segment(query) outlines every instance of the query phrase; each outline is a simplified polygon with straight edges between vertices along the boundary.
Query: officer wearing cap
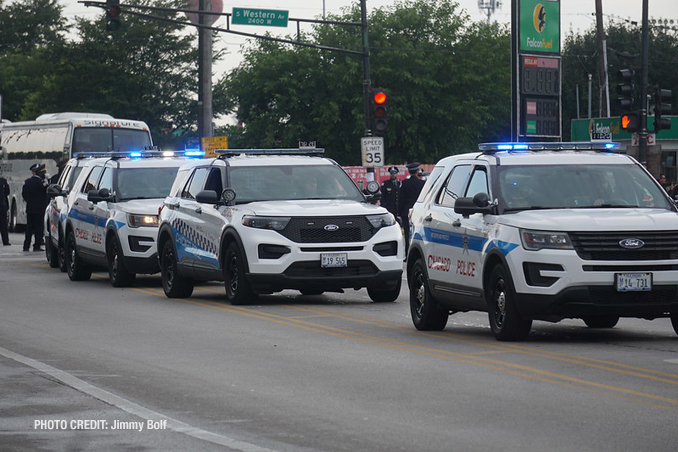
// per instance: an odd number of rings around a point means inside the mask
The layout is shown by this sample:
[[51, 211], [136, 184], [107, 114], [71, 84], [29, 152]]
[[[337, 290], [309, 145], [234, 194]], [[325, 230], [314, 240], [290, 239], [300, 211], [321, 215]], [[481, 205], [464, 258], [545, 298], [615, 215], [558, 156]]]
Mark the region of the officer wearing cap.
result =
[[423, 179], [423, 171], [420, 171], [420, 162], [414, 162], [407, 165], [407, 168], [410, 175], [409, 178], [403, 181], [400, 189], [399, 198], [399, 215], [401, 218], [405, 238], [406, 250], [408, 249], [410, 236], [409, 219], [409, 211], [414, 205], [425, 183]]
[[60, 160], [57, 164], [57, 166], [58, 170], [56, 174], [51, 177], [50, 182], [52, 184], [54, 184], [58, 183], [60, 177], [63, 172], [64, 169], [69, 160], [67, 159], [68, 158]]
[[35, 239], [32, 251], [42, 251], [41, 247], [43, 243], [43, 220], [47, 202], [46, 187], [50, 181], [46, 178], [45, 165], [37, 163], [29, 167], [33, 175], [25, 181], [22, 190], [22, 195], [26, 203], [27, 222], [23, 247], [23, 251], [29, 251], [31, 242], [33, 235]]
[[382, 183], [380, 204], [396, 217], [398, 217], [398, 201], [401, 182], [398, 178], [399, 169], [396, 166], [387, 168], [391, 177]]

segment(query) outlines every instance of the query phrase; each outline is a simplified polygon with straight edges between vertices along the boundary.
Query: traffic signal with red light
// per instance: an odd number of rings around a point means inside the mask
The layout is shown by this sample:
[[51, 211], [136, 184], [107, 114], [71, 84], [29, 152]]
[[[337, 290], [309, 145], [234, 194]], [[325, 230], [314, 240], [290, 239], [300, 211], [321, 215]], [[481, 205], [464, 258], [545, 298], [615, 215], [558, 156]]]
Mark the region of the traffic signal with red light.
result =
[[107, 0], [105, 5], [106, 19], [106, 29], [109, 31], [114, 31], [118, 30], [121, 26], [121, 8], [119, 0]]
[[389, 115], [388, 114], [388, 95], [385, 90], [379, 88], [371, 90], [372, 117], [371, 126], [372, 133], [376, 135], [384, 135], [387, 131]]
[[630, 133], [635, 133], [639, 131], [639, 123], [640, 121], [638, 112], [632, 112], [621, 115], [621, 123], [622, 129]]
[[662, 116], [670, 114], [672, 108], [671, 104], [672, 90], [662, 89], [658, 86], [656, 86], [654, 96], [654, 129], [655, 133], [661, 130], [671, 128], [671, 118], [665, 118]]
[[633, 69], [628, 68], [619, 70], [617, 74], [618, 80], [618, 84], [616, 89], [618, 96], [618, 104], [623, 114], [626, 112], [630, 111], [633, 106], [634, 100], [634, 94], [635, 88], [633, 81], [635, 73]]

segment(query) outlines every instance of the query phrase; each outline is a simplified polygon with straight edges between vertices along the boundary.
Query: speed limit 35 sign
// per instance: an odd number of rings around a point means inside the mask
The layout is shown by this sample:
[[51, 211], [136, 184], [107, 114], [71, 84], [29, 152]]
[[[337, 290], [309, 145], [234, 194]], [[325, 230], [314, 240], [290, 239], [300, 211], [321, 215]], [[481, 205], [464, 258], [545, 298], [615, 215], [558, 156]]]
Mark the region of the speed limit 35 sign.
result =
[[384, 163], [384, 137], [363, 137], [361, 140], [362, 162], [362, 167], [381, 167]]

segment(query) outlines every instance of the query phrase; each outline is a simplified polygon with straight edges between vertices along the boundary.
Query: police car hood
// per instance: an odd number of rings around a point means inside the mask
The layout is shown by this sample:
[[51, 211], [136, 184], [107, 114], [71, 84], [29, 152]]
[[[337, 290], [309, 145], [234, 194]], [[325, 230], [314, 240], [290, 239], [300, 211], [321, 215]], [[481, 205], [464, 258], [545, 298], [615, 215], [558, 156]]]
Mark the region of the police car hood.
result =
[[523, 211], [501, 217], [500, 223], [519, 228], [556, 231], [620, 231], [643, 230], [678, 230], [678, 213], [663, 209], [615, 208], [592, 208], [585, 209], [539, 210]]
[[247, 208], [257, 215], [288, 216], [337, 216], [381, 214], [388, 212], [383, 208], [367, 203], [363, 203], [347, 200], [324, 200], [300, 200], [278, 201], [254, 202], [248, 204]]
[[156, 215], [158, 214], [158, 208], [162, 206], [164, 198], [153, 198], [149, 199], [142, 199], [124, 200], [116, 204], [116, 209], [129, 213], [137, 214]]

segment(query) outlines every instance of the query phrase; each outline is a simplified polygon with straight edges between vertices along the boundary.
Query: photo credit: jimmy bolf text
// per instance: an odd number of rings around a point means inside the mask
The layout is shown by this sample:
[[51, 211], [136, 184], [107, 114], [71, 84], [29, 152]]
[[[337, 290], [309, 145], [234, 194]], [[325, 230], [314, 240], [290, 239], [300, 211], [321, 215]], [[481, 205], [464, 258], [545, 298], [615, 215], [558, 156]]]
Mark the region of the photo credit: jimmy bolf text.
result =
[[67, 420], [52, 419], [48, 420], [35, 420], [33, 427], [36, 430], [135, 430], [140, 432], [144, 430], [162, 430], [167, 429], [167, 420], [153, 421], [155, 420], [137, 421], [123, 421], [115, 420], [111, 421], [105, 420]]

